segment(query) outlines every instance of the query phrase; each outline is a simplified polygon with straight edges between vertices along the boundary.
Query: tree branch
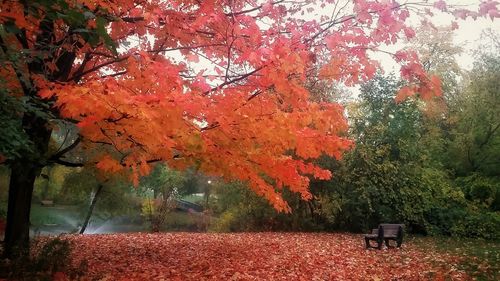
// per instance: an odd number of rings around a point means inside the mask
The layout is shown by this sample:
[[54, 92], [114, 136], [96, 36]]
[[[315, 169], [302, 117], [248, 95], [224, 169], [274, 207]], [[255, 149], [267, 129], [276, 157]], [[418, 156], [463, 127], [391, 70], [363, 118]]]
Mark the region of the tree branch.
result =
[[153, 50], [149, 50], [148, 52], [153, 53], [166, 52], [180, 50], [189, 50], [202, 48], [211, 47], [215, 47], [220, 46], [220, 47], [225, 46], [227, 45], [220, 43], [216, 43], [212, 44], [208, 44], [193, 46], [182, 46], [171, 48], [162, 48]]
[[81, 141], [81, 137], [79, 135], [74, 142], [70, 145], [54, 154], [54, 155], [49, 158], [53, 159], [58, 159], [68, 152], [75, 148]]
[[[259, 6], [249, 9], [240, 11], [238, 12], [225, 13], [226, 16], [234, 16], [249, 13], [262, 9], [263, 5], [259, 5]], [[284, 0], [280, 0], [278, 1], [272, 2], [269, 4], [273, 5], [278, 4], [284, 2]]]
[[67, 81], [72, 81], [70, 80], [77, 81], [87, 74], [91, 73], [98, 70], [103, 67], [116, 63], [123, 61], [129, 58], [130, 56], [128, 55], [123, 57], [108, 61], [93, 67], [89, 69], [73, 76], [67, 79]]
[[83, 167], [84, 165], [84, 163], [77, 163], [69, 162], [64, 160], [58, 159], [52, 160], [53, 164], [54, 163], [68, 167]]
[[261, 70], [266, 66], [264, 65], [265, 66], [261, 66], [250, 72], [240, 76], [240, 77], [231, 80], [225, 81], [227, 82], [222, 83], [216, 87], [202, 93], [205, 96], [215, 91], [222, 89], [223, 87], [228, 85], [242, 80], [245, 79]]

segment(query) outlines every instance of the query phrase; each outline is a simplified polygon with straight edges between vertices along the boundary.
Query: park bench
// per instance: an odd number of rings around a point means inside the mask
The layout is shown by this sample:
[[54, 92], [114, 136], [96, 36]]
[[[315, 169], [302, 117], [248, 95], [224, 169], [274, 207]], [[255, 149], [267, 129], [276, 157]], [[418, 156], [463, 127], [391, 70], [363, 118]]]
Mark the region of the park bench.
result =
[[[380, 224], [377, 229], [373, 229], [371, 234], [366, 234], [365, 236], [366, 248], [372, 248], [370, 247], [381, 249], [384, 240], [387, 247], [390, 247], [389, 241], [392, 240], [396, 241], [397, 247], [401, 246], [403, 239], [403, 234], [404, 224]], [[370, 243], [371, 240], [376, 241], [377, 245], [376, 247], [371, 246]]]
[[54, 206], [54, 202], [51, 200], [41, 200], [40, 202], [41, 206], [48, 207], [52, 207]]

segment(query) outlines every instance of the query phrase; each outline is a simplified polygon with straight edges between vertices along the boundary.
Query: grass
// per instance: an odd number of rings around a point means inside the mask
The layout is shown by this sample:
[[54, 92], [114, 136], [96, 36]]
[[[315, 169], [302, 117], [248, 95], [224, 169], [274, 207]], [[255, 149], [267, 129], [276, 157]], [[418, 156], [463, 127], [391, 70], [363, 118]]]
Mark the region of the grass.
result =
[[199, 203], [204, 201], [204, 196], [202, 195], [192, 194], [190, 195], [185, 196], [181, 199], [192, 203]]
[[466, 271], [472, 277], [479, 281], [484, 280], [500, 280], [500, 241], [491, 241], [479, 239], [474, 239], [451, 237], [410, 237], [407, 242], [411, 243], [424, 250], [435, 251], [439, 253], [448, 254], [461, 257], [462, 259], [459, 265], [459, 269]]
[[[206, 230], [207, 226], [208, 218], [199, 214], [193, 214], [181, 211], [175, 210], [167, 214], [164, 222], [160, 228], [162, 232], [181, 232], [179, 231], [188, 232], [202, 232]], [[145, 223], [149, 226], [145, 229], [150, 230], [149, 222]]]

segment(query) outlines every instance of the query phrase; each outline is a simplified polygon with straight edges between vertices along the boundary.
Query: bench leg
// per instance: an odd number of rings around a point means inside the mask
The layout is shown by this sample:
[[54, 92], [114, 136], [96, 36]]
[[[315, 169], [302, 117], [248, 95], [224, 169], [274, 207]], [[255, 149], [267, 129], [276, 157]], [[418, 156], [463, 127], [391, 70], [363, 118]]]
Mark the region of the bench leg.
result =
[[[373, 248], [380, 249], [378, 250], [382, 249], [382, 247], [384, 243], [384, 239], [380, 240], [375, 240], [376, 246], [372, 246], [370, 243], [370, 240], [374, 240], [375, 239], [371, 239], [366, 237], [365, 238], [366, 249]], [[386, 239], [385, 241], [386, 245], [388, 245], [388, 241]]]

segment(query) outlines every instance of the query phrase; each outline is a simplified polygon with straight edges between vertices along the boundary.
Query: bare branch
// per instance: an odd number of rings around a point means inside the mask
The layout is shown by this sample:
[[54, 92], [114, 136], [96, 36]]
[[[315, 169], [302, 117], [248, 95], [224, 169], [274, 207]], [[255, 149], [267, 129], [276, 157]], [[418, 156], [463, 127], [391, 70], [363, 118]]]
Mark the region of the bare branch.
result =
[[98, 70], [103, 67], [116, 63], [123, 61], [129, 58], [130, 56], [128, 55], [123, 57], [108, 61], [93, 67], [87, 70], [73, 76], [67, 79], [67, 81], [72, 81], [70, 80], [77, 81], [81, 78], [87, 74], [91, 73]]
[[54, 159], [53, 162], [57, 164], [69, 167], [83, 167], [84, 165], [84, 163], [77, 163], [69, 162], [64, 160], [58, 159]]
[[79, 135], [74, 142], [65, 148], [61, 150], [56, 153], [51, 157], [49, 158], [54, 159], [58, 159], [68, 152], [74, 149], [81, 141], [81, 137]]
[[225, 86], [232, 84], [245, 79], [256, 73], [264, 68], [266, 66], [262, 66], [258, 68], [237, 78], [231, 80], [225, 81], [227, 82], [222, 83], [218, 86], [209, 90], [209, 91], [204, 92], [203, 95], [207, 95], [213, 92], [221, 89]]

